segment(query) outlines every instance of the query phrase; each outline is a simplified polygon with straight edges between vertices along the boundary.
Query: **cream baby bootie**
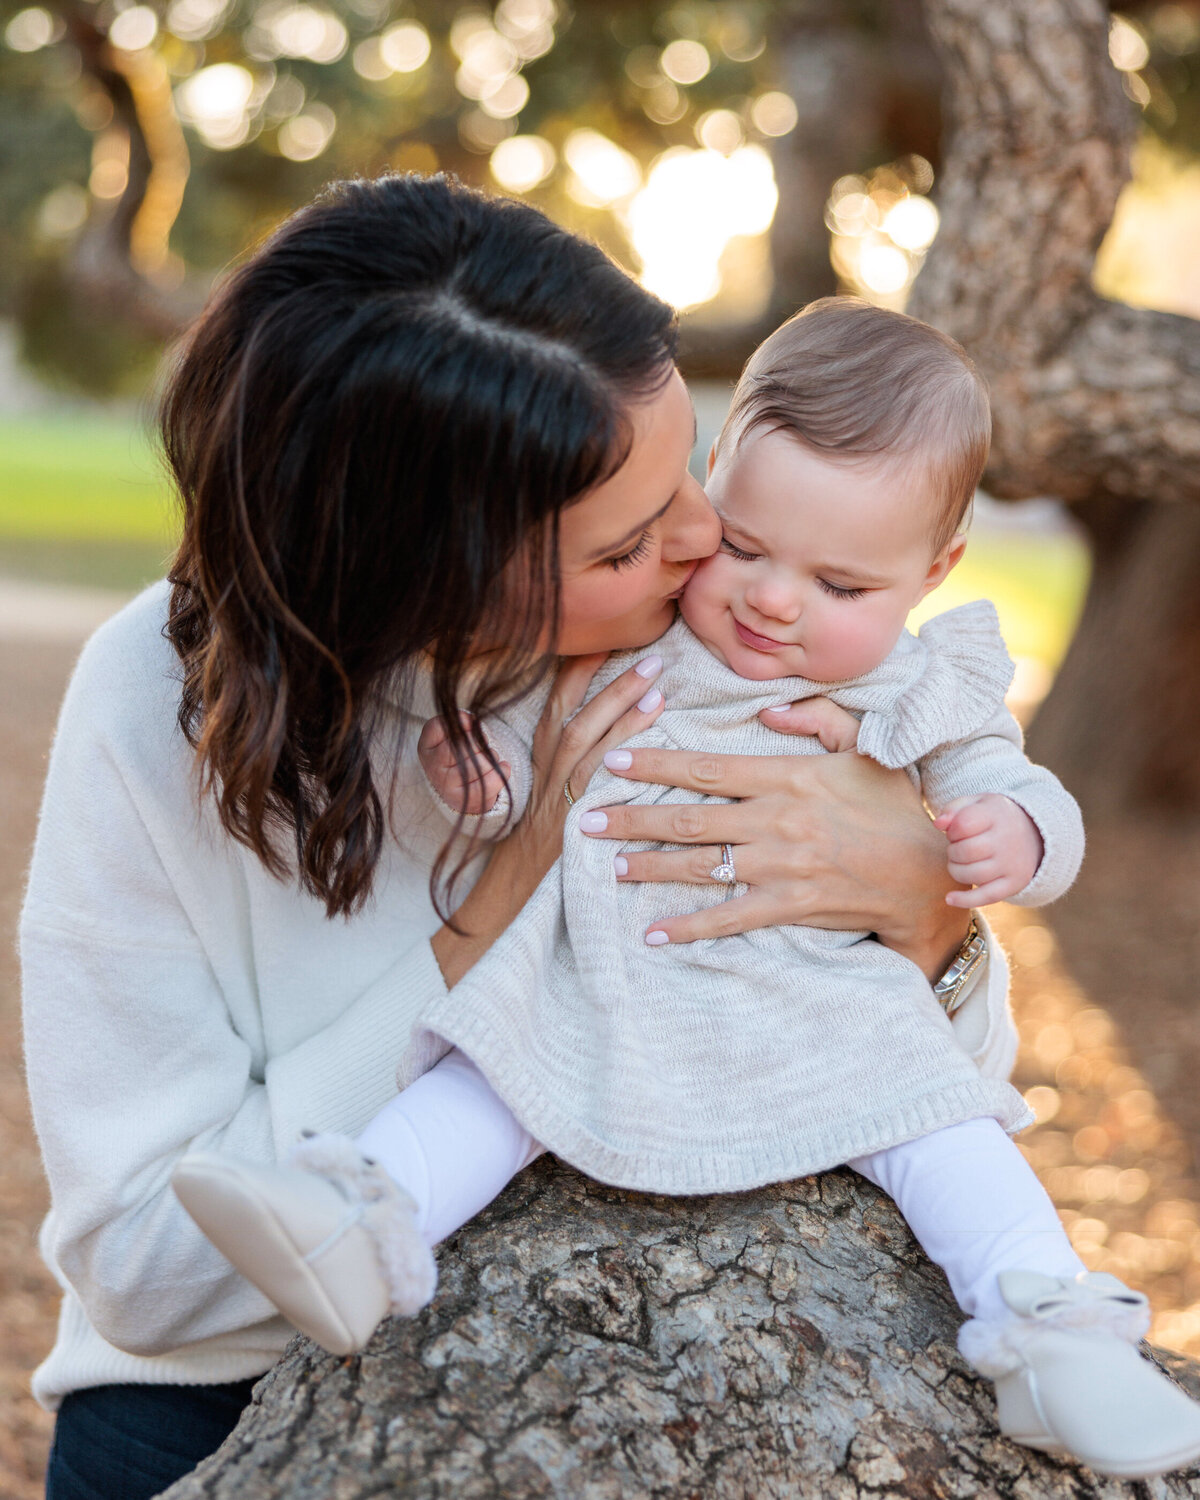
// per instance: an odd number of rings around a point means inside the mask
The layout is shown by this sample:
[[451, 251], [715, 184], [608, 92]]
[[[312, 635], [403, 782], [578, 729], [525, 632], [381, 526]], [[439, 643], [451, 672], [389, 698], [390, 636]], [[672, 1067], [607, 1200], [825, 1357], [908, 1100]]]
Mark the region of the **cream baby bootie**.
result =
[[1014, 1317], [968, 1321], [959, 1332], [959, 1349], [976, 1370], [995, 1381], [1000, 1431], [1016, 1443], [1078, 1460], [1100, 1474], [1126, 1478], [1150, 1477], [1186, 1466], [1200, 1457], [1200, 1407], [1137, 1352], [1137, 1345], [1150, 1324], [1147, 1299], [1107, 1273], [1082, 1273], [1074, 1278], [1057, 1278], [1015, 1269], [998, 1275], [1000, 1293]]
[[178, 1199], [209, 1240], [295, 1327], [333, 1354], [346, 1355], [361, 1349], [386, 1315], [411, 1316], [430, 1301], [436, 1287], [436, 1262], [416, 1226], [414, 1201], [376, 1164], [365, 1159], [346, 1136], [306, 1134], [285, 1165], [263, 1166], [209, 1151], [189, 1153], [176, 1167], [171, 1180]]

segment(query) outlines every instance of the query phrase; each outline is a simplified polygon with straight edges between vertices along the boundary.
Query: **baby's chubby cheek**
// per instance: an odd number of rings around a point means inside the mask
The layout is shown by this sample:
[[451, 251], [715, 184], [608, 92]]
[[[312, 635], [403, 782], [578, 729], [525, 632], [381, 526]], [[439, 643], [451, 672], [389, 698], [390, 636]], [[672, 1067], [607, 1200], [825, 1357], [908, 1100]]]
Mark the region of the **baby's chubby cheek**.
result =
[[699, 640], [721, 660], [729, 664], [722, 646], [722, 639], [733, 631], [729, 621], [731, 597], [721, 555], [717, 554], [699, 563], [680, 600], [679, 607], [684, 620]]

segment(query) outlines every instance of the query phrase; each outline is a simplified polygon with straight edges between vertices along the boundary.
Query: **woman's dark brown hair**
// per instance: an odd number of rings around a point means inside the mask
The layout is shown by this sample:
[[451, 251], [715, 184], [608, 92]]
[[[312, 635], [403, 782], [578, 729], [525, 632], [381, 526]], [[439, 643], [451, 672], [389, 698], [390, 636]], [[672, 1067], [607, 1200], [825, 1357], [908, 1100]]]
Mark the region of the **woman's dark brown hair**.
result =
[[[380, 765], [399, 748], [380, 744], [385, 692], [404, 696], [422, 654], [431, 661], [433, 695], [461, 762], [473, 758], [455, 708], [484, 715], [544, 667], [558, 619], [557, 520], [561, 511], [620, 467], [630, 442], [627, 407], [660, 387], [674, 361], [674, 315], [605, 256], [528, 206], [483, 195], [442, 177], [393, 176], [335, 184], [284, 224], [222, 287], [191, 333], [170, 377], [161, 409], [162, 436], [184, 505], [183, 539], [168, 575], [173, 586], [166, 631], [184, 665], [179, 723], [197, 752], [202, 792], [215, 794], [222, 824], [279, 878], [295, 878], [333, 914], [351, 915], [369, 896], [387, 828]], [[465, 667], [481, 641], [504, 643], [469, 674]], [[438, 896], [450, 844], [434, 869]]]

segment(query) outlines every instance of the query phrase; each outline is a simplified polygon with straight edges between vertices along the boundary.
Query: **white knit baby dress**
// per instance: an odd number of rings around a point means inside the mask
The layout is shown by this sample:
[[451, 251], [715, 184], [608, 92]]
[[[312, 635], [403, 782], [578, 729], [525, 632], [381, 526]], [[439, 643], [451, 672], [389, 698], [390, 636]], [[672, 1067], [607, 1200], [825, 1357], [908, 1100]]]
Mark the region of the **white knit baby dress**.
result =
[[[738, 1190], [816, 1172], [966, 1119], [991, 1116], [1012, 1132], [1031, 1120], [1020, 1095], [1006, 1082], [984, 1077], [957, 1041], [921, 970], [866, 934], [787, 925], [694, 943], [648, 947], [643, 936], [653, 921], [726, 898], [720, 885], [617, 883], [612, 860], [620, 845], [580, 834], [578, 819], [592, 807], [705, 801], [690, 791], [633, 783], [601, 769], [568, 814], [563, 853], [516, 920], [457, 986], [422, 1010], [416, 1040], [425, 1066], [452, 1043], [469, 1055], [526, 1128], [551, 1151], [600, 1182], [674, 1194]], [[1026, 899], [1049, 899], [1076, 873], [1083, 835], [1074, 802], [1052, 776], [1027, 762], [1002, 700], [1013, 671], [990, 603], [953, 610], [904, 637], [882, 665], [859, 679], [829, 686], [792, 678], [750, 683], [714, 658], [680, 621], [658, 643], [666, 708], [656, 723], [627, 744], [724, 753], [823, 754], [818, 741], [773, 732], [755, 717], [766, 705], [820, 694], [860, 716], [859, 750], [890, 766], [919, 767], [930, 805], [981, 791], [1005, 792], [1025, 807], [1042, 831], [1047, 855]], [[545, 691], [504, 713], [505, 731], [529, 745]], [[592, 685], [596, 692], [645, 653], [610, 657]]]

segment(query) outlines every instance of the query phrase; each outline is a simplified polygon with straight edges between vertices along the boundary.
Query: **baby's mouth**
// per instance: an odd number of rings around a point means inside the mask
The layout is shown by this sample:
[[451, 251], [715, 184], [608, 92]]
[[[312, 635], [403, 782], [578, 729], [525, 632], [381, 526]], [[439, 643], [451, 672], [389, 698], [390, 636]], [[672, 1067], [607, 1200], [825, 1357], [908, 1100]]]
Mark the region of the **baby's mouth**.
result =
[[734, 618], [734, 623], [736, 632], [741, 640], [753, 649], [765, 652], [775, 652], [786, 648], [789, 643], [775, 640], [757, 633], [745, 626]]

